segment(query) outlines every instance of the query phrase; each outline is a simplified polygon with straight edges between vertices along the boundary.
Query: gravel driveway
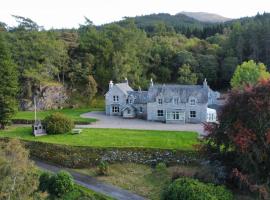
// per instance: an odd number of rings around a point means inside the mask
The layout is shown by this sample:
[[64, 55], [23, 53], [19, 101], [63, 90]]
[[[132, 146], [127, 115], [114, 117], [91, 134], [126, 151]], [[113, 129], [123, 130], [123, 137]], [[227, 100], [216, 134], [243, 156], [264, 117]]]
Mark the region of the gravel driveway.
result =
[[76, 127], [81, 128], [118, 128], [129, 129], [150, 130], [158, 130], [177, 131], [193, 131], [197, 132], [201, 135], [203, 135], [204, 134], [203, 129], [203, 125], [201, 124], [168, 124], [160, 122], [156, 122], [139, 119], [125, 119], [119, 116], [109, 116], [105, 115], [105, 112], [96, 111], [87, 113], [81, 115], [81, 117], [86, 118], [94, 118], [98, 119], [98, 121], [89, 125], [79, 125]]

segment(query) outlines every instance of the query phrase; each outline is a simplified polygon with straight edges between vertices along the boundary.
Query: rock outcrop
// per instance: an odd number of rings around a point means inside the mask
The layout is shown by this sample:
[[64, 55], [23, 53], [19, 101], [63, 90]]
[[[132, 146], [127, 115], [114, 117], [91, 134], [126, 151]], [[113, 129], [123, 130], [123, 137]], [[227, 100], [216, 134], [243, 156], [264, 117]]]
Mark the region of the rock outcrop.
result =
[[[37, 92], [36, 90], [37, 109], [40, 110], [45, 110], [56, 109], [61, 108], [66, 106], [66, 103], [68, 99], [68, 97], [66, 89], [63, 85], [59, 84], [50, 84], [48, 85], [40, 86], [38, 90]], [[33, 102], [34, 97], [30, 99], [21, 99], [20, 102], [20, 109], [23, 110], [30, 110], [30, 111], [34, 110], [34, 100]]]

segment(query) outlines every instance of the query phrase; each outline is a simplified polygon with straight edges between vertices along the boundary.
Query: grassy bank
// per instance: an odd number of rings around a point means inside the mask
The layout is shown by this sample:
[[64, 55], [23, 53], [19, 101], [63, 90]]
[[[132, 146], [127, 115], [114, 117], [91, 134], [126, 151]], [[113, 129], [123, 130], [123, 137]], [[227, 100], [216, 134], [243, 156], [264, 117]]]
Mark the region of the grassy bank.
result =
[[[59, 112], [66, 115], [67, 116], [74, 120], [75, 123], [89, 123], [97, 121], [95, 120], [97, 119], [89, 118], [84, 118], [80, 117], [80, 115], [88, 112], [97, 110], [101, 110], [103, 109], [95, 108], [77, 108], [75, 109], [61, 109], [55, 110], [39, 111], [37, 114], [39, 119], [43, 119], [47, 116], [55, 112]], [[20, 111], [16, 113], [17, 114], [13, 117], [13, 121], [28, 120], [34, 120], [34, 112], [32, 111]]]
[[194, 166], [177, 166], [169, 167], [161, 171], [158, 171], [148, 166], [144, 165], [137, 164], [131, 163], [126, 163], [124, 164], [113, 164], [109, 166], [109, 172], [108, 176], [98, 176], [96, 172], [96, 168], [81, 169], [75, 170], [81, 173], [88, 175], [93, 176], [99, 180], [128, 190], [145, 197], [149, 199], [156, 200], [160, 199], [160, 196], [163, 189], [171, 180], [172, 174], [176, 171], [191, 175], [195, 174], [199, 169], [198, 167]]
[[82, 133], [75, 135], [70, 134], [54, 135], [49, 135], [45, 136], [37, 137], [32, 136], [30, 127], [13, 127], [0, 132], [0, 137], [5, 137], [16, 138], [33, 141], [37, 141], [57, 144], [61, 144], [77, 146], [98, 147], [135, 147], [152, 148], [167, 149], [188, 150], [192, 150], [194, 145], [198, 143], [197, 139], [198, 135], [194, 132], [182, 131], [164, 131], [138, 130], [116, 129], [83, 129]]

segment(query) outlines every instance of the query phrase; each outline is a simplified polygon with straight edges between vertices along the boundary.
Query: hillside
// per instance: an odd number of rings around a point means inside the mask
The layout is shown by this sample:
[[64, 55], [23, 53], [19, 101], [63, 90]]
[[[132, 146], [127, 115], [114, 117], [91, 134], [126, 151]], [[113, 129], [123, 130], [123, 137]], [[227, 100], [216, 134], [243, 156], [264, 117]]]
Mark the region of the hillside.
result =
[[197, 20], [202, 22], [217, 23], [221, 23], [226, 22], [232, 20], [232, 19], [224, 17], [220, 15], [211, 13], [203, 12], [185, 12], [183, 11], [176, 15], [176, 16], [181, 15], [186, 15], [186, 16]]

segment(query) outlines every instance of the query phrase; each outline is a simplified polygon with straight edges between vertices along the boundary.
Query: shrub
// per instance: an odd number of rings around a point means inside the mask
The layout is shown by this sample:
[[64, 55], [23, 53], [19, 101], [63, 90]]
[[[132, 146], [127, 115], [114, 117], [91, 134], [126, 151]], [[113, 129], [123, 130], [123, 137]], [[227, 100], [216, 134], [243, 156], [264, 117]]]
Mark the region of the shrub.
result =
[[100, 175], [108, 175], [109, 173], [109, 166], [107, 162], [106, 161], [102, 161], [98, 164], [97, 169], [97, 174]]
[[47, 172], [44, 172], [40, 175], [39, 180], [39, 190], [43, 192], [47, 191], [49, 187], [50, 184], [51, 174]]
[[64, 115], [60, 113], [54, 113], [48, 116], [44, 119], [44, 123], [46, 128], [47, 133], [50, 134], [63, 134], [71, 131], [74, 127], [74, 123], [71, 119]]
[[217, 184], [225, 184], [228, 177], [228, 175], [226, 167], [221, 164], [221, 162], [217, 161], [211, 161], [213, 162], [207, 161], [203, 163], [202, 164], [200, 169], [193, 177], [203, 182], [207, 182]]
[[50, 183], [48, 189], [49, 194], [51, 195], [60, 197], [65, 194], [73, 190], [74, 186], [74, 181], [72, 177], [68, 172], [64, 171], [61, 171], [56, 174], [52, 176], [51, 177], [49, 183]]
[[232, 200], [233, 196], [231, 192], [224, 187], [222, 186], [216, 186], [212, 184], [207, 184], [197, 181], [199, 180], [188, 178], [181, 178], [176, 180], [167, 187], [164, 191], [162, 197], [163, 200], [180, 200], [178, 199], [185, 200]]

